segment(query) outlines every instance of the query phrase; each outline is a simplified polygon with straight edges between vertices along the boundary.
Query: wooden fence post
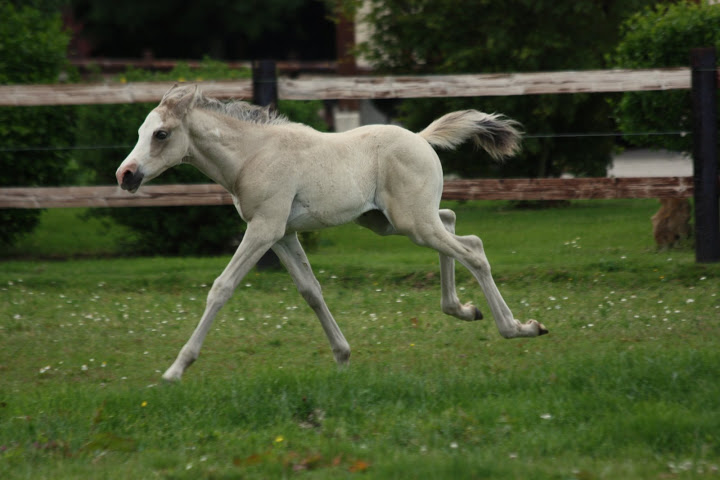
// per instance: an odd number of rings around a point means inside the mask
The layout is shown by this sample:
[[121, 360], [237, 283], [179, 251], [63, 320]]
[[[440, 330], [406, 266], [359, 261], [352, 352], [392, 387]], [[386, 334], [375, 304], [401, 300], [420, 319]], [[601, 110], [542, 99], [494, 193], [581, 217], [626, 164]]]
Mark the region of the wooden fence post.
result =
[[278, 87], [276, 62], [272, 60], [259, 60], [253, 62], [252, 71], [253, 97], [253, 103], [262, 106], [268, 106], [272, 109], [276, 109], [278, 98]]
[[[267, 107], [273, 110], [277, 110], [278, 94], [278, 87], [276, 62], [272, 60], [259, 60], [253, 62], [252, 67], [253, 103], [260, 106]], [[281, 269], [281, 263], [279, 259], [273, 251], [271, 249], [262, 256], [256, 266], [259, 270], [268, 269]]]
[[691, 51], [692, 78], [693, 138], [694, 190], [695, 214], [696, 261], [700, 263], [720, 262], [720, 215], [719, 206], [720, 194], [718, 186], [718, 151], [717, 147], [718, 137], [717, 108], [717, 66], [715, 48], [698, 48]]

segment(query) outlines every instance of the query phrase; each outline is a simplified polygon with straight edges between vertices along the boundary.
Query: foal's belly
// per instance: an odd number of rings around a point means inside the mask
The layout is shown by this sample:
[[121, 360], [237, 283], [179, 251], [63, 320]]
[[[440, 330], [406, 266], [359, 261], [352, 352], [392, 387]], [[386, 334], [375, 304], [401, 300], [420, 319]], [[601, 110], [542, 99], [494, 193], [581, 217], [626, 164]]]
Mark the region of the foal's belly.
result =
[[364, 213], [377, 207], [369, 201], [364, 200], [345, 198], [317, 199], [313, 201], [309, 199], [297, 198], [293, 202], [287, 223], [286, 231], [301, 231], [318, 230], [351, 222]]

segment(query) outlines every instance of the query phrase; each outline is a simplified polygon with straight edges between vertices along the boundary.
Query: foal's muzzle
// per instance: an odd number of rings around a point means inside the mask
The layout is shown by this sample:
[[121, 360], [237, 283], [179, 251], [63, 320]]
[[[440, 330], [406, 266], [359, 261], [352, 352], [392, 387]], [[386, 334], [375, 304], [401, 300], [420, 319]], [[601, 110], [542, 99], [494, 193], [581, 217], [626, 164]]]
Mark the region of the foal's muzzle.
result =
[[143, 179], [144, 175], [139, 169], [134, 172], [128, 170], [123, 174], [121, 184], [121, 188], [130, 192], [135, 193], [141, 184]]

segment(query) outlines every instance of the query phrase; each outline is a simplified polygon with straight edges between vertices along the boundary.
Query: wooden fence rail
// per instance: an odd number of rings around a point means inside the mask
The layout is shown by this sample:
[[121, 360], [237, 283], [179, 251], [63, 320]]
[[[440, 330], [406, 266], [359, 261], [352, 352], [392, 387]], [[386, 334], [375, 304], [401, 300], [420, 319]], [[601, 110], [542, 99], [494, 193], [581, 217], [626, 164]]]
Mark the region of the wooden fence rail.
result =
[[[552, 178], [532, 179], [493, 179], [449, 180], [444, 183], [443, 198], [447, 200], [561, 200], [584, 199], [653, 198], [673, 197], [686, 198], [693, 196], [693, 177], [650, 177], [646, 178], [585, 178], [563, 179]], [[146, 185], [135, 194], [128, 193], [115, 186], [83, 187], [22, 187], [0, 188], [0, 208], [26, 208], [101, 207], [174, 206], [191, 205], [232, 205], [232, 198], [221, 186], [214, 184], [192, 184], [188, 185]]]
[[[278, 98], [290, 100], [323, 100], [440, 97], [457, 97], [610, 92], [689, 89], [691, 85], [691, 70], [687, 68], [668, 68], [664, 69], [570, 71], [530, 73], [409, 76], [371, 76], [278, 78]], [[0, 85], [0, 106], [22, 106], [104, 104], [158, 102], [170, 86], [172, 82], [138, 82], [123, 84], [119, 83], [58, 85]], [[231, 81], [201, 82], [204, 93], [217, 98], [252, 98], [252, 79]]]

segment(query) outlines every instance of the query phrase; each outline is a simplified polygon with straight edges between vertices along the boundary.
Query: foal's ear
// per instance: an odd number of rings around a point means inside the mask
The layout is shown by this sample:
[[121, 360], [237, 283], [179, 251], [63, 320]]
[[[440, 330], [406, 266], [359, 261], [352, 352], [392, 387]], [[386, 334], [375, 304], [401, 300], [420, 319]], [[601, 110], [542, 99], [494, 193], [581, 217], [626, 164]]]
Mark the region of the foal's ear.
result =
[[176, 83], [164, 94], [160, 103], [165, 103], [166, 100], [179, 85], [180, 84]]
[[195, 85], [195, 86], [187, 90], [191, 90], [187, 94], [183, 96], [175, 107], [174, 111], [175, 115], [181, 118], [195, 105], [196, 101], [200, 95], [199, 85]]
[[183, 118], [186, 114], [195, 104], [200, 95], [200, 91], [198, 85], [192, 86], [184, 86], [180, 87], [176, 83], [163, 97], [161, 104], [165, 106], [176, 118]]

